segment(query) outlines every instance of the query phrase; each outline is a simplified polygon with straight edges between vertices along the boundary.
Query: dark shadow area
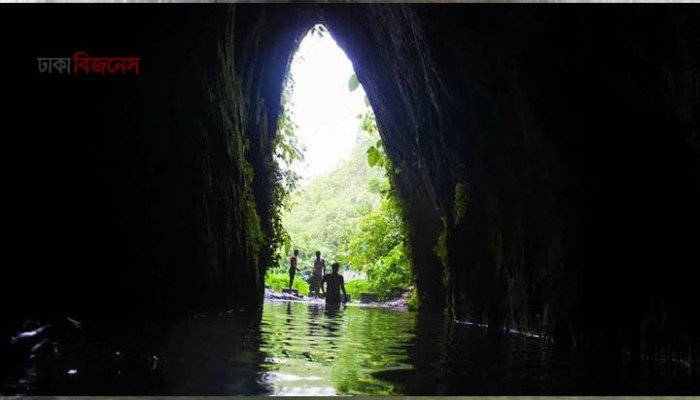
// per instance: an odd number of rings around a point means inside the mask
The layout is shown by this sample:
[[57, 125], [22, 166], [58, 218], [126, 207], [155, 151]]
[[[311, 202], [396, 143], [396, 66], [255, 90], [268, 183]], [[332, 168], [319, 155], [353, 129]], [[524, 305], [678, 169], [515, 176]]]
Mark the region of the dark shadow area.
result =
[[[23, 360], [12, 375], [4, 377], [2, 391], [35, 394], [48, 393], [66, 395], [349, 395], [456, 395], [467, 393], [478, 395], [567, 395], [571, 393], [598, 395], [656, 395], [668, 393], [691, 395], [700, 390], [698, 372], [685, 366], [656, 363], [636, 364], [634, 360], [554, 345], [546, 340], [516, 333], [498, 333], [476, 325], [456, 324], [449, 318], [433, 314], [419, 314], [373, 307], [348, 307], [296, 302], [271, 302], [266, 304], [262, 317], [239, 313], [203, 314], [181, 319], [135, 321], [128, 326], [121, 324], [87, 328], [78, 335], [40, 334], [38, 338], [22, 341]], [[29, 348], [40, 343], [35, 351]]]

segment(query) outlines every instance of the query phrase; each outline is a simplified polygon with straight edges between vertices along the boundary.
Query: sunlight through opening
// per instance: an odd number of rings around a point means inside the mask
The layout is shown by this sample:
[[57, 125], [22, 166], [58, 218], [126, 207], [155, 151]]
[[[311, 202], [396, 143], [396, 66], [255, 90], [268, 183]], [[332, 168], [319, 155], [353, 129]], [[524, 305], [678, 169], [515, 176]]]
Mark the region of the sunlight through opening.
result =
[[[280, 221], [277, 255], [278, 265], [267, 274], [266, 285], [276, 292], [283, 290], [305, 296], [320, 297], [319, 285], [324, 275], [330, 274], [332, 263], [339, 263], [350, 300], [372, 302], [409, 297], [412, 281], [408, 259], [405, 253], [405, 235], [400, 203], [392, 188], [391, 177], [395, 172], [385, 152], [373, 112], [354, 72], [352, 63], [323, 26], [317, 25], [305, 36], [292, 60], [282, 95], [282, 111], [278, 128], [277, 153], [283, 197], [278, 206]], [[291, 276], [292, 263], [296, 263], [298, 268]], [[316, 251], [321, 251], [321, 263], [315, 256]], [[299, 250], [298, 256], [293, 255], [294, 248]]]

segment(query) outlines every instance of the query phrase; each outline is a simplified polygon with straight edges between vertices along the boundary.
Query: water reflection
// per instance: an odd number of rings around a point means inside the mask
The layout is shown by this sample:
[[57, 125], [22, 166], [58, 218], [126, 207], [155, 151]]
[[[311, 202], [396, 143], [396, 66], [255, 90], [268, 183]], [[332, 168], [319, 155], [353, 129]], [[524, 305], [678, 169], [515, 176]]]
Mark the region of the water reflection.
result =
[[266, 305], [261, 327], [261, 350], [266, 356], [262, 369], [266, 371], [261, 378], [272, 394], [291, 395], [338, 394], [388, 394], [393, 392], [393, 385], [372, 376], [373, 371], [386, 368], [400, 368], [408, 366], [406, 352], [391, 351], [396, 348], [404, 348], [411, 338], [413, 319], [406, 314], [380, 309], [372, 309], [297, 303], [293, 304], [270, 303]]
[[[77, 339], [52, 338], [49, 346], [39, 346], [37, 353], [32, 353], [33, 344], [29, 343], [19, 373], [3, 379], [2, 393], [112, 395], [127, 394], [150, 395], [244, 395], [261, 394], [284, 395], [425, 395], [608, 394], [691, 394], [700, 392], [698, 373], [688, 369], [662, 369], [655, 365], [631, 366], [622, 359], [600, 361], [590, 354], [554, 348], [539, 339], [516, 334], [491, 334], [481, 327], [458, 324], [440, 315], [421, 315], [378, 308], [348, 307], [327, 307], [321, 304], [266, 302], [262, 315], [232, 314], [203, 315], [182, 321], [146, 321], [139, 324], [90, 327]], [[21, 340], [48, 340], [38, 334]]]

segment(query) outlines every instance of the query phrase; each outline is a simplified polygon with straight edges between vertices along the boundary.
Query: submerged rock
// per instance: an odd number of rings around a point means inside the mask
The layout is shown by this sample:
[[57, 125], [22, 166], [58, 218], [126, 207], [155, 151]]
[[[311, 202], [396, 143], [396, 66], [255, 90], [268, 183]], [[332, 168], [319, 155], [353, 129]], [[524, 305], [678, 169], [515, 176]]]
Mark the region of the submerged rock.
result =
[[277, 292], [273, 290], [269, 289], [265, 289], [265, 300], [288, 301], [300, 301], [316, 303], [323, 303], [323, 299], [315, 297], [309, 296], [306, 297], [297, 295], [293, 293], [286, 292]]

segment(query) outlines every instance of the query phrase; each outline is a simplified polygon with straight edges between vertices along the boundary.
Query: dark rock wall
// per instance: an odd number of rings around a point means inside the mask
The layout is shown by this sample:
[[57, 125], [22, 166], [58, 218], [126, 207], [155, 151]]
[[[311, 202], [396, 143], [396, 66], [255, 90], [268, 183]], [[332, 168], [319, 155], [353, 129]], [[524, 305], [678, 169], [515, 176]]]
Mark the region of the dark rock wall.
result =
[[[260, 257], [265, 244], [256, 198], [265, 212], [260, 180], [254, 180], [254, 172], [265, 171], [260, 152], [269, 152], [269, 138], [266, 109], [278, 107], [281, 80], [277, 79], [277, 94], [260, 84], [269, 68], [280, 68], [281, 61], [264, 52], [266, 39], [257, 29], [240, 30], [234, 6], [142, 8], [100, 6], [17, 8], [15, 14], [3, 13], [3, 36], [23, 38], [21, 42], [10, 42], [8, 51], [18, 61], [4, 64], [5, 92], [10, 94], [8, 149], [13, 149], [7, 160], [11, 238], [10, 258], [18, 260], [3, 271], [5, 304], [14, 304], [8, 312], [18, 318], [56, 314], [109, 319], [130, 318], [140, 314], [182, 313], [205, 308], [249, 308], [261, 305], [263, 272]], [[70, 57], [78, 49], [92, 56], [141, 56], [140, 76], [79, 76], [39, 75], [35, 57]], [[291, 54], [293, 47], [284, 41], [284, 52]], [[291, 26], [274, 24], [279, 31]]]
[[[304, 35], [313, 22], [315, 14], [306, 8], [293, 5], [278, 5], [274, 7], [236, 7], [235, 29], [236, 57], [236, 70], [242, 78], [243, 97], [247, 102], [245, 119], [246, 123], [246, 133], [250, 146], [247, 152], [247, 158], [255, 168], [253, 176], [253, 191], [255, 198], [264, 240], [259, 253], [259, 264], [262, 271], [273, 264], [274, 244], [272, 238], [276, 233], [272, 221], [276, 211], [273, 197], [272, 188], [276, 177], [273, 162], [274, 138], [276, 133], [278, 116], [281, 109], [281, 93], [292, 56]], [[264, 273], [259, 273], [257, 287], [262, 288], [264, 284]]]
[[[449, 305], [458, 318], [545, 331], [575, 341], [625, 343], [634, 351], [663, 342], [688, 355], [690, 342], [698, 339], [698, 323], [693, 307], [693, 265], [700, 265], [697, 251], [700, 195], [698, 137], [700, 20], [698, 11], [687, 7], [659, 8], [607, 8], [431, 5], [413, 6], [377, 5], [345, 7], [329, 5], [323, 10], [331, 31], [354, 62], [360, 81], [366, 87], [391, 156], [401, 169], [396, 181], [408, 204], [416, 276], [423, 300]], [[444, 296], [437, 279], [441, 270], [432, 253], [444, 228], [447, 271]]]
[[440, 193], [449, 176], [446, 172], [447, 153], [437, 153], [445, 149], [441, 124], [444, 120], [437, 103], [442, 93], [441, 83], [436, 75], [427, 46], [421, 34], [421, 27], [409, 7], [342, 7], [331, 5], [322, 10], [323, 19], [338, 42], [352, 60], [357, 74], [365, 89], [374, 111], [389, 155], [400, 172], [394, 179], [405, 202], [412, 261], [415, 266], [415, 278], [423, 306], [431, 308], [443, 308], [445, 304], [445, 291], [443, 283], [443, 267], [433, 249], [443, 226]]

